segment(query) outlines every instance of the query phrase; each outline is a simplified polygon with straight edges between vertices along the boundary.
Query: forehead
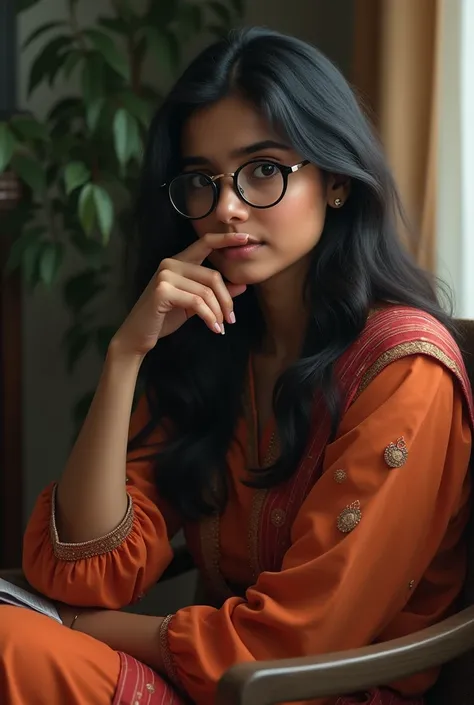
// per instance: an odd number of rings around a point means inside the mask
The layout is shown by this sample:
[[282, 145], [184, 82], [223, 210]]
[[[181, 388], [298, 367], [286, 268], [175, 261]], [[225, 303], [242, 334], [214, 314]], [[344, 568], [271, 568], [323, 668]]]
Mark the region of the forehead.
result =
[[228, 97], [211, 106], [205, 108], [193, 114], [184, 126], [182, 137], [182, 155], [197, 154], [202, 155], [210, 159], [224, 156], [250, 144], [271, 139], [278, 140], [278, 135], [256, 108], [248, 102], [236, 97]]

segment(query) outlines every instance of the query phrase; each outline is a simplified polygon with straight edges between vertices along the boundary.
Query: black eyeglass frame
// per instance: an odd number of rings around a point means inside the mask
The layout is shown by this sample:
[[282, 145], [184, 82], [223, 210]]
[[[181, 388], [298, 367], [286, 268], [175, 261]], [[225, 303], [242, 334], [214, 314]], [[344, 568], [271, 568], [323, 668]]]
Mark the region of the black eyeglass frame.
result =
[[[225, 177], [232, 177], [233, 181], [233, 188], [238, 197], [247, 205], [253, 208], [260, 209], [267, 209], [276, 206], [285, 196], [288, 186], [288, 178], [291, 174], [296, 172], [303, 168], [310, 163], [309, 160], [304, 160], [295, 165], [291, 166], [283, 165], [273, 161], [261, 159], [252, 159], [244, 163], [234, 172], [224, 173], [212, 176], [210, 176], [199, 171], [186, 172], [175, 177], [168, 183], [162, 184], [161, 188], [167, 188], [169, 200], [177, 213], [188, 220], [200, 220], [209, 216], [215, 209], [218, 202], [220, 191], [219, 185], [215, 182]], [[278, 168], [283, 178], [283, 187], [282, 192], [279, 198], [271, 204], [264, 206], [255, 205], [247, 201], [239, 189], [238, 184], [238, 178], [241, 171], [249, 165], [254, 163], [257, 164], [270, 164]], [[193, 217], [185, 214], [180, 211], [175, 204], [171, 195], [171, 190], [173, 183], [184, 175], [194, 175], [203, 177], [207, 179], [213, 191], [213, 197], [212, 204], [208, 211], [203, 215], [198, 217]]]

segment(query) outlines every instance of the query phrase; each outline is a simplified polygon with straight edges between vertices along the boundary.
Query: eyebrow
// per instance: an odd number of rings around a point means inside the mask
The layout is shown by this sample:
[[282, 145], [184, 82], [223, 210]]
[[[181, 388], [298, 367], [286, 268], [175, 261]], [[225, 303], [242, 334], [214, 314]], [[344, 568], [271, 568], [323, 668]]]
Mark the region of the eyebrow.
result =
[[[273, 140], [264, 140], [238, 149], [231, 152], [231, 157], [250, 156], [255, 153], [270, 149], [275, 149], [289, 151], [290, 147], [283, 143]], [[181, 167], [203, 165], [210, 164], [210, 160], [202, 156], [186, 156], [181, 161]]]

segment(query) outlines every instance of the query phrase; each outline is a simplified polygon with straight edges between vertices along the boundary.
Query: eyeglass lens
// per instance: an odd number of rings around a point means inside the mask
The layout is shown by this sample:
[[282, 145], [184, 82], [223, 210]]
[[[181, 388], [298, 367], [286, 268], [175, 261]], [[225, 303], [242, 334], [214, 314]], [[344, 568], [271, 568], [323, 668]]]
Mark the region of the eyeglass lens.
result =
[[[254, 161], [243, 165], [238, 171], [236, 182], [239, 193], [243, 200], [253, 207], [268, 207], [276, 203], [283, 194], [285, 183], [284, 176], [278, 165], [272, 162], [264, 161], [258, 162]], [[212, 211], [216, 196], [216, 186], [211, 178], [204, 174], [194, 172], [179, 175], [170, 183], [169, 194], [172, 202], [177, 211], [186, 217], [196, 219], [204, 217]]]

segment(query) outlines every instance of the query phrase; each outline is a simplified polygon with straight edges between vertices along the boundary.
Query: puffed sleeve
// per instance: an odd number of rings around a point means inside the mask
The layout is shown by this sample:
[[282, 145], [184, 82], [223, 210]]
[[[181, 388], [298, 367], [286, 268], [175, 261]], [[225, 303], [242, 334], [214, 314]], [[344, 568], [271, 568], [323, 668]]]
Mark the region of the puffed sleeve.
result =
[[[164, 623], [162, 635], [162, 655], [168, 674], [199, 705], [212, 702], [217, 682], [229, 666], [244, 661], [274, 659], [324, 653], [363, 646], [396, 633], [408, 633], [443, 618], [462, 587], [465, 565], [461, 536], [467, 519], [468, 489], [467, 471], [471, 445], [471, 432], [456, 381], [440, 363], [419, 355], [392, 363], [362, 393], [343, 418], [336, 440], [327, 447], [322, 475], [305, 500], [292, 526], [291, 545], [283, 560], [281, 572], [263, 572], [244, 598], [229, 598], [220, 609], [196, 605], [179, 611]], [[405, 688], [427, 686], [420, 681]]]
[[[156, 432], [147, 442], [145, 447], [129, 452], [127, 466], [128, 509], [120, 525], [106, 536], [80, 544], [62, 543], [56, 529], [55, 512], [55, 484], [50, 485], [39, 496], [27, 526], [23, 546], [23, 568], [26, 578], [32, 586], [52, 599], [79, 606], [93, 606], [118, 609], [136, 601], [155, 583], [172, 559], [171, 538], [180, 528], [180, 519], [157, 495], [153, 479], [153, 462], [149, 457], [161, 433]], [[129, 433], [132, 439], [148, 420], [147, 403], [142, 399], [132, 417]]]

